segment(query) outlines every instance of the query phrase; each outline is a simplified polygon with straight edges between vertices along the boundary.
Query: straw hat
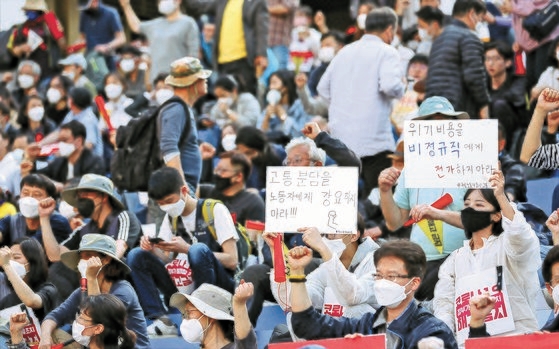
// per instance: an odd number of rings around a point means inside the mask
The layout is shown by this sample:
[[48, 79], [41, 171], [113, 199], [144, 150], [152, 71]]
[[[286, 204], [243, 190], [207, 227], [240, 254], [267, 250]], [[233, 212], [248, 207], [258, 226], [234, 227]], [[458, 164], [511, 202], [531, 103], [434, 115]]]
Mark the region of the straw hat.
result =
[[32, 10], [39, 11], [48, 12], [48, 8], [46, 4], [45, 0], [26, 0], [22, 8], [24, 11], [27, 10]]

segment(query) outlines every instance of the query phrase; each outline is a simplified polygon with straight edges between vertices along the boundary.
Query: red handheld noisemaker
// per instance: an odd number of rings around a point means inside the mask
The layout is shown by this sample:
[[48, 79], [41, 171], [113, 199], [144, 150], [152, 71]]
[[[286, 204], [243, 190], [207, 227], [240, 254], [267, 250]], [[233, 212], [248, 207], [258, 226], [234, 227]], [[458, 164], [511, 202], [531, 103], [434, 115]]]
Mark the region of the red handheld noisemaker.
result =
[[[439, 209], [443, 209], [449, 205], [453, 202], [453, 198], [452, 197], [449, 193], [445, 193], [445, 194], [430, 205], [433, 207]], [[413, 223], [417, 223], [412, 217], [405, 222], [403, 226], [407, 227], [413, 224]]]

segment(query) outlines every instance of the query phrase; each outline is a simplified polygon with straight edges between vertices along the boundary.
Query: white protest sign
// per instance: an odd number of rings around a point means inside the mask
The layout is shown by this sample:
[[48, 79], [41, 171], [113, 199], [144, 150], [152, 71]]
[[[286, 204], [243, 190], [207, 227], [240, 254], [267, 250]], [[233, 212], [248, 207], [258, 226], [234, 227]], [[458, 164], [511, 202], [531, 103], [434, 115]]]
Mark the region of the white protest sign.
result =
[[405, 177], [406, 186], [410, 188], [490, 188], [488, 180], [494, 169], [498, 168], [498, 121], [494, 119], [488, 120], [452, 120], [404, 121], [404, 141]]
[[296, 232], [299, 227], [317, 227], [321, 233], [355, 233], [357, 223], [357, 206], [358, 170], [354, 167], [267, 167], [266, 197], [266, 221], [265, 228], [266, 232]]

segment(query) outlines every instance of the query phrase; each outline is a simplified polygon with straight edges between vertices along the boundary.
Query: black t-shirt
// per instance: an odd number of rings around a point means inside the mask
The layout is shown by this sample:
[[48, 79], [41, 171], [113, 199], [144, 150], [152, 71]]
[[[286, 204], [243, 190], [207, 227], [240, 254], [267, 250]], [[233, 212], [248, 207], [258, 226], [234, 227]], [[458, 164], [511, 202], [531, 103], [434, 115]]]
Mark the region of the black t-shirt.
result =
[[236, 221], [244, 225], [246, 224], [246, 220], [254, 220], [264, 222], [265, 218], [265, 203], [258, 193], [254, 190], [248, 189], [244, 189], [233, 196], [225, 196], [216, 190], [214, 189], [209, 197], [215, 199], [222, 201], [232, 214], [236, 214]]
[[[11, 246], [12, 242], [23, 236], [35, 238], [43, 245], [41, 228], [35, 231], [32, 231], [27, 228], [25, 218], [20, 212], [15, 215], [9, 216], [0, 219], [0, 232], [2, 235], [2, 245]], [[55, 211], [51, 216], [50, 219], [51, 226], [54, 236], [58, 243], [60, 243], [69, 237], [72, 231], [68, 221], [65, 217]]]
[[[57, 289], [52, 283], [46, 282], [33, 291], [42, 299], [42, 308], [37, 309], [33, 309], [34, 312], [39, 321], [41, 322], [47, 314], [57, 306], [57, 293], [58, 295]], [[15, 291], [0, 300], [0, 309], [3, 309], [17, 305], [22, 303]]]

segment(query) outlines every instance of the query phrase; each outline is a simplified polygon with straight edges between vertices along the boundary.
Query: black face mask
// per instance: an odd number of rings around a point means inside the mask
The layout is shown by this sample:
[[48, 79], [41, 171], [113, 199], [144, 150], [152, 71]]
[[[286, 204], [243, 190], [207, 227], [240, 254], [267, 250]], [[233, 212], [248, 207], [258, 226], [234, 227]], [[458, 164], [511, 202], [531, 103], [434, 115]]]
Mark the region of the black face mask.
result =
[[95, 209], [95, 204], [93, 200], [92, 199], [84, 198], [78, 198], [77, 201], [77, 207], [79, 214], [83, 216], [85, 218], [90, 218], [92, 215]]
[[231, 180], [230, 176], [229, 178], [225, 178], [217, 175], [214, 175], [213, 180], [215, 184], [215, 189], [220, 192], [232, 186]]
[[467, 238], [470, 239], [473, 233], [481, 230], [487, 227], [493, 223], [491, 220], [491, 214], [496, 212], [480, 211], [475, 210], [471, 207], [466, 207], [461, 212], [461, 220], [464, 227], [464, 230]]
[[98, 17], [100, 13], [99, 9], [97, 8], [89, 8], [83, 12], [85, 12], [87, 14], [92, 17]]

